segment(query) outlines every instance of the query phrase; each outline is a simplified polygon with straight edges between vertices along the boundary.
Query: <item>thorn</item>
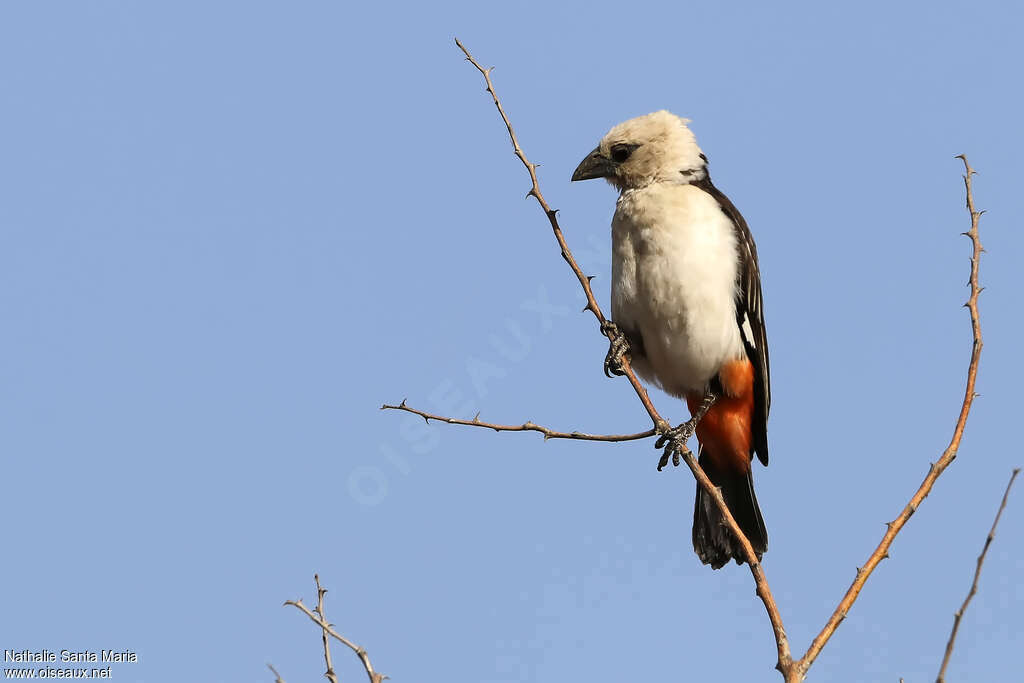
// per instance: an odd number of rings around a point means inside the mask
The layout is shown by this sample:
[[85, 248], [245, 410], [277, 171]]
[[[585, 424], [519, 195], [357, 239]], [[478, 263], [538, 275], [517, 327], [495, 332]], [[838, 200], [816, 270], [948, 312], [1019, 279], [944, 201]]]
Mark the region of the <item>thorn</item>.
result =
[[406, 404], [407, 398], [403, 398], [399, 406], [400, 408], [404, 409], [406, 408]]
[[592, 275], [588, 275], [590, 276], [586, 276], [588, 283], [591, 283], [592, 281], [596, 276]]
[[480, 412], [478, 411], [475, 415], [473, 419], [473, 422], [479, 422], [479, 418]]
[[985, 209], [983, 209], [979, 211], [978, 210], [977, 215], [979, 217], [984, 214], [988, 211]]
[[590, 311], [590, 306], [589, 302], [586, 306], [585, 305], [581, 311], [582, 312], [587, 312], [589, 309]]

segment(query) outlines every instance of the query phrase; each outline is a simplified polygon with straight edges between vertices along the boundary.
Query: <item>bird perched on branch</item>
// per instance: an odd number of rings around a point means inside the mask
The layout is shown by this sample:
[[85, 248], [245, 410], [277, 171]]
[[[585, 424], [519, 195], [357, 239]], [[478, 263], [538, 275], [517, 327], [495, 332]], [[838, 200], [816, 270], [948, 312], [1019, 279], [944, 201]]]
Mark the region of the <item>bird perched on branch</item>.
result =
[[[751, 465], [755, 453], [763, 464], [769, 463], [766, 427], [770, 403], [769, 366], [756, 247], [746, 222], [730, 200], [711, 183], [705, 158], [685, 120], [664, 110], [615, 125], [575, 170], [572, 181], [604, 178], [620, 191], [612, 221], [612, 343], [605, 365], [606, 373], [622, 374], [621, 359], [626, 353], [637, 374], [687, 402], [692, 419], [662, 436], [684, 443], [695, 431], [699, 442], [699, 464], [724, 497], [729, 509], [759, 558], [767, 550], [767, 533], [753, 488]], [[710, 496], [697, 484], [692, 543], [702, 562], [718, 569], [733, 558], [740, 564], [747, 558]]]

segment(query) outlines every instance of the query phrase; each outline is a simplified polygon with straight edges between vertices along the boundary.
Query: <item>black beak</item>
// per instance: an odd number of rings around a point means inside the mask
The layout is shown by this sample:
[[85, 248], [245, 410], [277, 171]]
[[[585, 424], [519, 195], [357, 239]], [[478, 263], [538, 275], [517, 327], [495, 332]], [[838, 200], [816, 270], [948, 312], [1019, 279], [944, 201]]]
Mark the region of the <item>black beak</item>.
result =
[[576, 181], [599, 178], [605, 178], [614, 175], [616, 169], [616, 165], [609, 158], [602, 155], [599, 148], [595, 148], [592, 152], [588, 154], [575, 170], [570, 181]]

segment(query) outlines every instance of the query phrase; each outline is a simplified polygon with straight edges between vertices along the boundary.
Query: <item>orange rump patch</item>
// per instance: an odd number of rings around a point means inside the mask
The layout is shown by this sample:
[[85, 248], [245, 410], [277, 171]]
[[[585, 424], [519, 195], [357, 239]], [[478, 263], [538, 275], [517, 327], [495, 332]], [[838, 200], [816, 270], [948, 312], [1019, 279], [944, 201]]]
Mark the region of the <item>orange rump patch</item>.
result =
[[726, 394], [731, 397], [740, 398], [745, 396], [753, 391], [753, 385], [754, 369], [752, 364], [747, 358], [726, 362], [719, 371], [720, 382]]
[[[696, 434], [705, 454], [719, 469], [745, 473], [750, 470], [752, 435], [751, 429], [754, 405], [753, 386], [753, 367], [748, 359], [727, 362], [719, 372], [719, 379], [725, 394], [719, 398], [697, 426]], [[693, 394], [686, 397], [691, 414], [698, 409], [703, 399], [703, 395]]]

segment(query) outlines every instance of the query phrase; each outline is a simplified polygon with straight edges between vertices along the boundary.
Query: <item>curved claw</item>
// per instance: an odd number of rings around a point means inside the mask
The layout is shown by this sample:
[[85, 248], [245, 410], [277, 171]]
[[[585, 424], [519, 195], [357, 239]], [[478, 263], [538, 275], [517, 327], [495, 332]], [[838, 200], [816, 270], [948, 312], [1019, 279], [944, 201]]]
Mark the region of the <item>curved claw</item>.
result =
[[657, 470], [660, 472], [663, 468], [667, 466], [670, 454], [670, 452], [673, 456], [673, 462], [674, 466], [678, 466], [678, 461], [679, 457], [678, 452], [668, 448], [666, 448], [658, 463]]
[[626, 375], [622, 367], [622, 361], [625, 355], [629, 352], [630, 348], [629, 342], [625, 336], [615, 323], [610, 321], [606, 321], [602, 325], [602, 332], [607, 336], [611, 337], [609, 350], [604, 361], [604, 372], [606, 377], [621, 376]]

